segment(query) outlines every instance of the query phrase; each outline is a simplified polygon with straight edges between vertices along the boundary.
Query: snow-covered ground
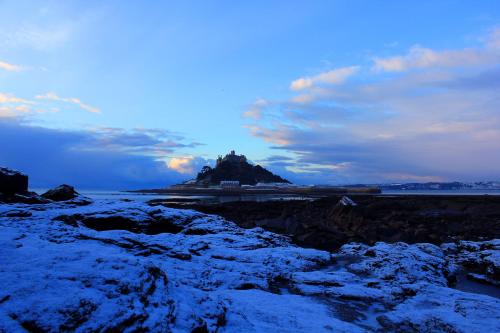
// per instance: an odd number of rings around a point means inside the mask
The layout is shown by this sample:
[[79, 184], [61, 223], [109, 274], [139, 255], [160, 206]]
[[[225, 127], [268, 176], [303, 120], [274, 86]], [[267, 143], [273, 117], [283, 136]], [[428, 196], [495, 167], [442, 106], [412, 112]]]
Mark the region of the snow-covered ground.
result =
[[500, 302], [498, 298], [475, 292], [466, 292], [448, 286], [451, 281], [462, 274], [462, 265], [478, 280], [492, 284], [498, 283], [500, 260], [500, 241], [445, 244], [440, 247], [428, 244], [378, 243], [372, 247], [361, 244], [346, 244], [336, 253], [296, 247], [285, 237], [259, 229], [243, 229], [221, 218], [192, 211], [149, 206], [143, 203], [101, 200], [85, 206], [61, 203], [35, 205], [15, 204], [0, 204], [0, 332], [54, 332], [65, 331], [88, 332], [298, 332], [500, 332]]

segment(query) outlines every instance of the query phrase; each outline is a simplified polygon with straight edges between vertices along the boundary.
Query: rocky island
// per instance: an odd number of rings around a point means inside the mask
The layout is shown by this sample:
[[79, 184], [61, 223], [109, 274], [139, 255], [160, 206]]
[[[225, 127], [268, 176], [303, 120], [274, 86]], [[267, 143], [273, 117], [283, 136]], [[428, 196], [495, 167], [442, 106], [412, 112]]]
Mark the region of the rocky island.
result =
[[224, 157], [220, 156], [216, 159], [216, 167], [204, 166], [197, 175], [196, 179], [188, 180], [182, 183], [165, 188], [136, 190], [131, 192], [163, 194], [204, 195], [220, 196], [235, 195], [264, 195], [268, 194], [281, 195], [324, 196], [336, 194], [357, 193], [369, 194], [380, 193], [380, 188], [369, 186], [351, 186], [347, 187], [337, 186], [300, 186], [292, 184], [286, 179], [274, 174], [260, 165], [253, 165], [249, 163], [245, 155], [237, 155], [234, 150]]
[[244, 155], [237, 155], [234, 150], [224, 157], [220, 156], [217, 159], [215, 169], [208, 166], [203, 167], [200, 173], [197, 175], [195, 184], [200, 185], [218, 185], [224, 181], [237, 181], [241, 185], [255, 185], [258, 183], [276, 183], [291, 184], [288, 180], [276, 175], [259, 165], [253, 165], [249, 163]]
[[[0, 332], [277, 332], [286, 327], [286, 332], [479, 332], [500, 330], [500, 244], [498, 230], [497, 202], [464, 206], [450, 204], [447, 208], [436, 206], [434, 212], [456, 209], [472, 215], [474, 209], [484, 210], [483, 218], [476, 221], [491, 232], [478, 234], [462, 232], [461, 237], [435, 238], [430, 244], [426, 238], [414, 238], [414, 242], [401, 242], [403, 235], [377, 242], [361, 238], [338, 238], [346, 242], [326, 250], [297, 245], [296, 238], [299, 234], [306, 236], [312, 229], [304, 224], [308, 215], [324, 224], [333, 220], [329, 233], [378, 233], [377, 229], [366, 229], [368, 223], [380, 223], [385, 217], [403, 221], [409, 217], [390, 212], [396, 203], [383, 207], [382, 201], [374, 206], [360, 197], [339, 197], [305, 202], [303, 206], [290, 206], [289, 213], [280, 212], [287, 202], [280, 202], [281, 208], [261, 207], [262, 219], [254, 213], [247, 215], [243, 206], [225, 207], [226, 211], [203, 213], [204, 207], [166, 207], [166, 203], [108, 199], [90, 200], [65, 184], [40, 196], [23, 188], [21, 193], [2, 192], [0, 203]], [[292, 223], [303, 221], [302, 229], [270, 231], [275, 214]], [[399, 202], [400, 206], [411, 210], [411, 203]], [[389, 221], [378, 228], [391, 230]], [[13, 177], [16, 172], [3, 172], [4, 177]], [[424, 217], [414, 225], [425, 225], [426, 221]], [[438, 216], [430, 209], [425, 217]], [[372, 213], [385, 212], [377, 217]]]

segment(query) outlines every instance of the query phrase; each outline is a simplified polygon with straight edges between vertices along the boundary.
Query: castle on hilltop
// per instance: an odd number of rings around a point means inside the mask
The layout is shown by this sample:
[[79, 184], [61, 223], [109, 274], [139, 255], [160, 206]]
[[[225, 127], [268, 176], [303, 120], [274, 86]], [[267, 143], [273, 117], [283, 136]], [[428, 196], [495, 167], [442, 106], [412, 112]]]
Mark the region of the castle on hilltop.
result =
[[223, 158], [220, 154], [218, 157], [216, 161], [216, 166], [219, 166], [222, 162], [237, 163], [243, 163], [247, 162], [245, 155], [236, 155], [234, 150], [230, 150], [232, 151], [224, 157]]
[[289, 183], [289, 181], [276, 175], [259, 165], [254, 165], [249, 163], [245, 155], [237, 155], [233, 149], [230, 153], [223, 157], [219, 155], [216, 161], [216, 166], [213, 168], [207, 165], [203, 167], [196, 177], [195, 184], [199, 186], [219, 186], [226, 189], [231, 188], [239, 188], [240, 185], [254, 185], [258, 183]]

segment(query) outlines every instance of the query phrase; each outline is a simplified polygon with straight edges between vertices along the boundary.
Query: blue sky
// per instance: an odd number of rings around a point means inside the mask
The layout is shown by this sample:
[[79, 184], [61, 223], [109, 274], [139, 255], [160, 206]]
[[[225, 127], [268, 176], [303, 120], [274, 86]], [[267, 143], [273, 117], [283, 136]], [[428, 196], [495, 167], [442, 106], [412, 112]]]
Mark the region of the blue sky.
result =
[[33, 186], [50, 186], [65, 182], [88, 188], [105, 187], [112, 188], [158, 186], [190, 178], [203, 164], [211, 163], [216, 156], [233, 149], [298, 183], [351, 183], [366, 182], [500, 179], [500, 144], [500, 19], [499, 1], [253, 1], [167, 1], [0, 1], [0, 139], [9, 146], [0, 150], [0, 164], [23, 170], [32, 175]]

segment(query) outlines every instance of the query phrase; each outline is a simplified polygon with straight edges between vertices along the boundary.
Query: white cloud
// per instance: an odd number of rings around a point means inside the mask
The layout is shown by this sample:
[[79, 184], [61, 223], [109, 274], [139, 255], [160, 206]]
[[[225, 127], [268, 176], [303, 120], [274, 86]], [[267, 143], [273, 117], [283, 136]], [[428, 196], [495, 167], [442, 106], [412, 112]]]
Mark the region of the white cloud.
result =
[[3, 118], [12, 118], [18, 116], [19, 112], [16, 111], [15, 108], [8, 106], [0, 106], [0, 119]]
[[403, 56], [397, 56], [385, 58], [375, 58], [373, 69], [378, 71], [395, 72], [399, 72], [417, 68], [442, 67], [450, 67], [471, 66], [484, 65], [498, 63], [500, 60], [500, 55], [493, 52], [484, 52], [480, 50], [472, 49], [467, 49], [456, 51], [449, 50], [445, 51], [435, 51], [431, 49], [425, 48], [417, 45], [411, 48], [407, 54]]
[[210, 161], [198, 156], [197, 157], [193, 156], [179, 156], [175, 157], [171, 157], [167, 163], [168, 168], [174, 170], [179, 173], [185, 175], [191, 176], [195, 176], [200, 169], [204, 166], [210, 164]]
[[60, 111], [56, 108], [46, 109], [34, 108], [30, 105], [23, 104], [17, 105], [9, 105], [5, 106], [0, 104], [0, 118], [16, 118], [21, 116], [25, 116], [29, 114], [33, 114], [35, 113], [39, 114], [46, 113], [54, 113]]
[[76, 98], [62, 98], [53, 93], [48, 93], [44, 95], [37, 95], [34, 100], [22, 98], [9, 93], [0, 92], [0, 117], [21, 117], [32, 114], [51, 113], [59, 112], [61, 109], [53, 104], [56, 104], [53, 102], [60, 102], [74, 104], [86, 111], [93, 113], [100, 113], [100, 110], [84, 103], [80, 100]]
[[12, 94], [4, 93], [0, 93], [0, 118], [12, 118], [27, 114], [33, 112], [32, 107], [35, 103], [29, 100], [18, 97]]
[[16, 96], [12, 94], [4, 93], [0, 92], [0, 104], [13, 103], [19, 103], [30, 104], [34, 104], [34, 102], [29, 100], [17, 97]]
[[435, 67], [456, 67], [473, 66], [492, 65], [500, 63], [500, 29], [494, 29], [483, 41], [483, 47], [479, 48], [468, 48], [457, 50], [445, 50], [437, 51], [417, 45], [411, 47], [407, 54], [382, 58], [375, 57], [372, 69], [376, 71], [395, 72], [400, 72], [412, 69], [421, 69]]
[[191, 162], [193, 159], [192, 155], [188, 157], [172, 157], [168, 163], [168, 168], [173, 169], [182, 174], [191, 174], [195, 171], [192, 166]]
[[266, 100], [261, 98], [258, 98], [242, 115], [246, 118], [251, 118], [257, 120], [262, 118], [262, 114], [264, 110], [269, 104], [270, 103]]
[[101, 113], [100, 109], [97, 108], [84, 103], [80, 100], [81, 99], [70, 97], [72, 98], [67, 98], [61, 97], [56, 94], [53, 92], [49, 92], [43, 95], [39, 95], [35, 96], [36, 99], [45, 100], [49, 100], [62, 102], [75, 104], [84, 110], [93, 113]]
[[244, 125], [250, 131], [253, 136], [258, 137], [269, 143], [280, 145], [288, 145], [290, 142], [287, 137], [289, 132], [287, 128], [284, 124], [277, 125], [271, 128], [254, 124], [255, 125]]
[[317, 84], [341, 84], [345, 82], [348, 78], [358, 72], [360, 68], [359, 66], [351, 66], [339, 68], [325, 72], [319, 74], [311, 77], [303, 77], [293, 81], [290, 85], [290, 89], [296, 91], [311, 88]]
[[18, 65], [13, 64], [2, 61], [0, 61], [0, 69], [7, 70], [5, 71], [17, 72], [21, 71], [25, 69], [25, 67]]

